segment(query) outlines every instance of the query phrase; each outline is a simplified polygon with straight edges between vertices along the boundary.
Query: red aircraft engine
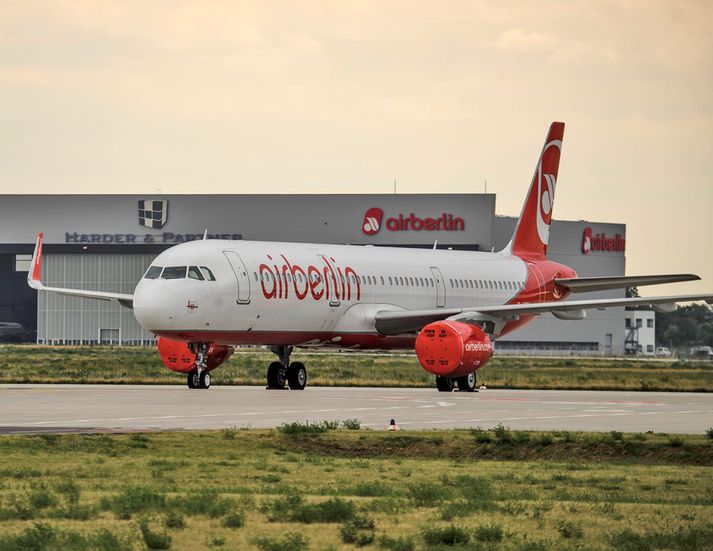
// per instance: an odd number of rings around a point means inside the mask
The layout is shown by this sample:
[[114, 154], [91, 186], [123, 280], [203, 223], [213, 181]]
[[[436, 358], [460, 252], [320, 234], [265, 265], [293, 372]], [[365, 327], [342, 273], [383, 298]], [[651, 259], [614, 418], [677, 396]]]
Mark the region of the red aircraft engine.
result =
[[[195, 368], [196, 354], [190, 350], [188, 344], [184, 342], [174, 341], [163, 337], [159, 337], [158, 342], [158, 348], [163, 364], [170, 370], [181, 373], [187, 373], [191, 371]], [[211, 371], [224, 363], [232, 354], [233, 348], [228, 346], [212, 344], [208, 347], [206, 371]]]
[[416, 338], [415, 349], [419, 361], [425, 370], [442, 377], [459, 377], [467, 375], [483, 366], [491, 358], [493, 349], [490, 339], [479, 326], [455, 321], [437, 321], [424, 327]]

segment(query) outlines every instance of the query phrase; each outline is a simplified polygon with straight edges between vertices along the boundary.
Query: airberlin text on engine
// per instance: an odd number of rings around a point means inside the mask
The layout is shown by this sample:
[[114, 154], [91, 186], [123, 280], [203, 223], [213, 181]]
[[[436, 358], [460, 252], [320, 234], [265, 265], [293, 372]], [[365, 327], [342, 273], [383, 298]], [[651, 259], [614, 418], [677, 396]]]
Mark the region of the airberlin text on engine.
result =
[[261, 263], [259, 267], [259, 277], [263, 296], [267, 299], [290, 299], [291, 292], [297, 300], [303, 300], [309, 296], [316, 301], [323, 300], [333, 301], [348, 300], [360, 300], [361, 293], [359, 276], [352, 267], [341, 267], [333, 257], [318, 255], [319, 265], [309, 265], [305, 268], [297, 264], [293, 264], [282, 254], [278, 260], [267, 254], [268, 263]]

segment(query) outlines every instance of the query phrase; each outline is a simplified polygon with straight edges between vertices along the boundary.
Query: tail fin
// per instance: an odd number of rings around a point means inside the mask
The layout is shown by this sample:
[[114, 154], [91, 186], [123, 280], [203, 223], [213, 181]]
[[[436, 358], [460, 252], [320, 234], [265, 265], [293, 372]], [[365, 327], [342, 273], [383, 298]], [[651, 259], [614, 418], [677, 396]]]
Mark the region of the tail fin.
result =
[[552, 122], [534, 174], [528, 194], [512, 238], [505, 250], [511, 254], [530, 260], [546, 258], [549, 238], [549, 233], [564, 130], [564, 122]]

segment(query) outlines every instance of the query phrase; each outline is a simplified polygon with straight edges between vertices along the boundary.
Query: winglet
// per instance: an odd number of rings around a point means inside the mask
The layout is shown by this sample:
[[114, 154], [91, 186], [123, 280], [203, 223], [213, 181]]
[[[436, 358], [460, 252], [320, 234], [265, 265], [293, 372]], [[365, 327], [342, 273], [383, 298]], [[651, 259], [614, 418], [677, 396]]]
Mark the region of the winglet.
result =
[[40, 232], [37, 237], [36, 244], [32, 258], [31, 269], [28, 273], [27, 280], [29, 286], [35, 289], [41, 289], [43, 286], [41, 282], [42, 249], [43, 245], [43, 232]]

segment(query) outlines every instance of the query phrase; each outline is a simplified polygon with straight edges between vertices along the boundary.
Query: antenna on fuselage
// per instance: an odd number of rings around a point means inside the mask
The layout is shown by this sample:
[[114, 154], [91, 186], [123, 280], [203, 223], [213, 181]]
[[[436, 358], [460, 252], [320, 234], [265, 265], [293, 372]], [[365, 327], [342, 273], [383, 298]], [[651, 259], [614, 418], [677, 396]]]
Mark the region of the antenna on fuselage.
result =
[[204, 231], [203, 238], [201, 239], [206, 240], [207, 238], [207, 231], [208, 233], [207, 227]]

